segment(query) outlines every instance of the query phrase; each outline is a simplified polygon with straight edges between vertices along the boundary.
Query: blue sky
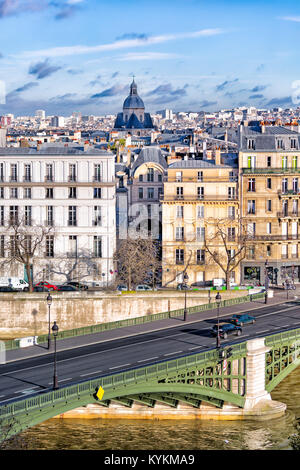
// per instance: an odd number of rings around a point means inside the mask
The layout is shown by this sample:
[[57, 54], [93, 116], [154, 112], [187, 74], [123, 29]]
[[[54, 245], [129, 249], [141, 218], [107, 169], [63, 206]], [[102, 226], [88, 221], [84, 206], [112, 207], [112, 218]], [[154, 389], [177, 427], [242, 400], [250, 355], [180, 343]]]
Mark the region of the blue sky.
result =
[[0, 98], [0, 114], [11, 112], [17, 115], [32, 114], [38, 109], [45, 109], [48, 114], [70, 115], [74, 111], [95, 115], [115, 113], [121, 110], [123, 101], [127, 96], [132, 75], [135, 75], [139, 93], [144, 100], [147, 110], [151, 112], [168, 107], [176, 111], [207, 111], [242, 106], [253, 106], [267, 108], [276, 106], [293, 107], [299, 103], [295, 97], [300, 81], [299, 43], [300, 37], [300, 3], [294, 0], [279, 1], [191, 0], [10, 0], [0, 0], [0, 79], [5, 85], [6, 95], [5, 104]]

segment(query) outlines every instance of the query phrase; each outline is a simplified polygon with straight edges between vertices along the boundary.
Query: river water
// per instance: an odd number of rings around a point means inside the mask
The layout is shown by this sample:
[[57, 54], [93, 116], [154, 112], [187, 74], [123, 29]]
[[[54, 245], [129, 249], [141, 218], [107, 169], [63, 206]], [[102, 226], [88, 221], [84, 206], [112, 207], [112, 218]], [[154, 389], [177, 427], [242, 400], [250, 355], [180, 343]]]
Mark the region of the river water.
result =
[[95, 419], [91, 420], [81, 419], [50, 420], [44, 423], [34, 427], [19, 435], [18, 443], [11, 442], [8, 448], [13, 449], [22, 448], [41, 450], [169, 450], [280, 450], [289, 449], [288, 437], [295, 432], [295, 418], [300, 418], [300, 367], [282, 381], [272, 393], [272, 399], [288, 404], [285, 416], [276, 419], [264, 421], [220, 421], [198, 420], [167, 421], [107, 420]]

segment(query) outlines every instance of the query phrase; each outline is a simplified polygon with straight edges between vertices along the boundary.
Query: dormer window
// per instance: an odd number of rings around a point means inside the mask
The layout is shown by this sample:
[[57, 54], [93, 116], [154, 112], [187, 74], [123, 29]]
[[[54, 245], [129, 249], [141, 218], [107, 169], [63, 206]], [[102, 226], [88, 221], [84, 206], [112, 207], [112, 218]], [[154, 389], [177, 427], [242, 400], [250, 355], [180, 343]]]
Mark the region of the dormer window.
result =
[[294, 138], [293, 137], [290, 141], [290, 145], [291, 149], [296, 149], [297, 147], [297, 140]]
[[278, 139], [277, 142], [277, 149], [284, 149], [283, 141], [282, 139]]
[[252, 149], [251, 150], [255, 149], [255, 140], [253, 139], [248, 139], [248, 149]]

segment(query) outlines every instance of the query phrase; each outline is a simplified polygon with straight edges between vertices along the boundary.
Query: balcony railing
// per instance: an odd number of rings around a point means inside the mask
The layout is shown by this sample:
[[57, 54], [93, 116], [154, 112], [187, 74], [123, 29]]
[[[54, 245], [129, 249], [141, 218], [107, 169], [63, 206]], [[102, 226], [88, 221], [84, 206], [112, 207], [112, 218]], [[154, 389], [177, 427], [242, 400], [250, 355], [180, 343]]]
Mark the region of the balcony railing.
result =
[[290, 212], [286, 211], [279, 211], [281, 212], [277, 212], [277, 217], [282, 218], [283, 218], [292, 217], [290, 218], [300, 217], [300, 213], [299, 215], [298, 211], [294, 211]]
[[278, 192], [277, 192], [279, 196], [300, 196], [300, 189], [294, 190], [293, 189], [289, 190], [285, 189], [280, 189], [282, 190], [278, 190]]
[[226, 195], [195, 195], [183, 196], [185, 195], [175, 195], [173, 196], [164, 196], [162, 199], [163, 202], [171, 202], [181, 200], [189, 202], [202, 201], [233, 201], [237, 201], [238, 199], [237, 195], [232, 196]]
[[293, 174], [299, 174], [300, 172], [300, 168], [243, 168], [242, 170], [243, 174]]
[[249, 236], [249, 239], [256, 241], [279, 241], [296, 240], [300, 240], [300, 235], [296, 234], [292, 234], [290, 235], [255, 235], [250, 238]]

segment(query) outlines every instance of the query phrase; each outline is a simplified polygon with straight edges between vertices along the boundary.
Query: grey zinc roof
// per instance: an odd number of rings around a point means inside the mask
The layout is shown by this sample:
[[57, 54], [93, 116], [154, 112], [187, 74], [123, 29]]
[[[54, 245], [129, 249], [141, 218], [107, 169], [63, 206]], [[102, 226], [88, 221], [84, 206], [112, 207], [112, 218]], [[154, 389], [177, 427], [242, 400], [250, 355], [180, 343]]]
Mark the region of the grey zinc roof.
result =
[[48, 156], [63, 155], [61, 156], [75, 155], [82, 156], [87, 154], [92, 155], [97, 155], [101, 156], [108, 155], [113, 155], [112, 152], [104, 151], [106, 150], [96, 149], [92, 147], [85, 151], [84, 151], [83, 147], [58, 147], [53, 146], [53, 147], [48, 146], [45, 148], [41, 148], [39, 151], [35, 148], [16, 148], [12, 147], [4, 148], [0, 148], [0, 156], [15, 156], [15, 157], [28, 155], [33, 156]]
[[138, 157], [134, 163], [131, 170], [133, 174], [138, 167], [145, 163], [150, 162], [156, 163], [160, 165], [166, 170], [168, 166], [165, 158], [160, 148], [158, 147], [148, 146], [150, 147], [144, 147], [140, 152]]
[[230, 165], [226, 164], [216, 165], [214, 160], [180, 160], [182, 161], [175, 162], [169, 165], [169, 169], [173, 169], [173, 168], [177, 169], [193, 168], [195, 169], [200, 168], [198, 169], [207, 168], [205, 169], [214, 168], [235, 168], [238, 166], [235, 164]]
[[[263, 134], [260, 127], [243, 127], [241, 134], [240, 146], [241, 150], [253, 152], [254, 151], [288, 151], [297, 150], [291, 148], [290, 139], [293, 138], [298, 142], [297, 149], [300, 149], [300, 134], [290, 129], [283, 126], [265, 126], [265, 131]], [[254, 139], [254, 149], [248, 149], [248, 139]], [[277, 148], [277, 139], [283, 140], [283, 148]]]

